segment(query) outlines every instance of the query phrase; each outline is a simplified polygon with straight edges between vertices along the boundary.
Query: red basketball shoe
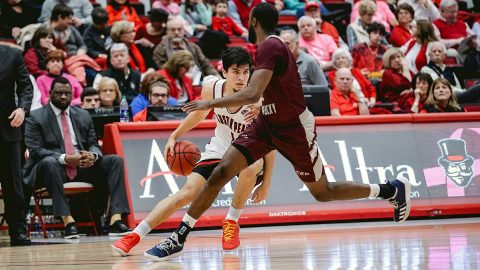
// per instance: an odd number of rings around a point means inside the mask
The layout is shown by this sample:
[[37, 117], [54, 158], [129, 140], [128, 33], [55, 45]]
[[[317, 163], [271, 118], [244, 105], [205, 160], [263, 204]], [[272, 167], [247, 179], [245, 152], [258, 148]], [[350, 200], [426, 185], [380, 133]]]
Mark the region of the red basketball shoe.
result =
[[240, 227], [239, 227], [238, 223], [232, 220], [223, 220], [222, 223], [223, 232], [222, 241], [222, 245], [224, 250], [231, 250], [236, 248], [240, 245], [239, 232]]
[[140, 237], [137, 233], [131, 232], [133, 233], [128, 234], [117, 240], [110, 246], [116, 251], [123, 256], [127, 256], [130, 250], [137, 245], [140, 241]]

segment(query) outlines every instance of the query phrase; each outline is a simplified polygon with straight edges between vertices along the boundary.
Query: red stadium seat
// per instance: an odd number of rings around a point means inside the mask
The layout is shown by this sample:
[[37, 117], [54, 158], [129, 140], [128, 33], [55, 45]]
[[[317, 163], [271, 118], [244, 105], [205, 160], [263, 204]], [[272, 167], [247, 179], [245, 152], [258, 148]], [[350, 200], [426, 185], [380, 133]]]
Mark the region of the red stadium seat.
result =
[[280, 15], [278, 21], [278, 25], [296, 26], [297, 24], [297, 19], [296, 15]]

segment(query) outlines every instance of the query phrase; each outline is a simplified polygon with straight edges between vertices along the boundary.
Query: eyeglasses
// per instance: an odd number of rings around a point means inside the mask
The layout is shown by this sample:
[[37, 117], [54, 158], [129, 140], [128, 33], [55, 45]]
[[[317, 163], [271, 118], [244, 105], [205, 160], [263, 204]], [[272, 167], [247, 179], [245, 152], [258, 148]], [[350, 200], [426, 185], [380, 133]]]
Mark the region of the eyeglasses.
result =
[[64, 91], [55, 91], [51, 94], [54, 95], [56, 97], [60, 97], [64, 95], [68, 97], [71, 96], [72, 96], [72, 92], [70, 91], [66, 92], [68, 91], [62, 92]]
[[155, 93], [150, 95], [153, 97], [156, 98], [164, 98], [168, 97], [168, 94], [159, 94]]

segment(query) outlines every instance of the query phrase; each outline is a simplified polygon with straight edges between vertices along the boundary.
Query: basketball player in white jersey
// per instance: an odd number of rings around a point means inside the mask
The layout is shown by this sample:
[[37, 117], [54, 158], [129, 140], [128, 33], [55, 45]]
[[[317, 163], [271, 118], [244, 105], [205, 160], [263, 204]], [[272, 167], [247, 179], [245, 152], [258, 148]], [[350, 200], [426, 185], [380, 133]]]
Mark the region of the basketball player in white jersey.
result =
[[[214, 108], [216, 122], [215, 135], [206, 146], [200, 160], [196, 165], [184, 186], [175, 194], [160, 201], [142, 222], [135, 228], [133, 232], [112, 243], [112, 248], [124, 256], [128, 255], [131, 249], [138, 244], [140, 240], [154, 228], [171, 216], [174, 212], [190, 203], [198, 193], [231, 144], [256, 116], [252, 111], [253, 104], [247, 107]], [[270, 184], [275, 152], [271, 152], [264, 157], [255, 162], [240, 173], [237, 185], [235, 189], [231, 207], [222, 225], [223, 230], [222, 245], [225, 250], [235, 249], [240, 245], [238, 220], [241, 214], [243, 207], [254, 187], [258, 185], [252, 196], [253, 203], [259, 203], [266, 198]], [[201, 98], [207, 100], [224, 97], [232, 94], [245, 88], [248, 82], [252, 65], [252, 61], [247, 51], [239, 47], [231, 47], [224, 51], [222, 58], [224, 79], [208, 83], [203, 87]], [[208, 114], [210, 110], [192, 112], [183, 120], [179, 126], [170, 136], [165, 148], [165, 156], [173, 154], [174, 146], [177, 140], [200, 123]]]

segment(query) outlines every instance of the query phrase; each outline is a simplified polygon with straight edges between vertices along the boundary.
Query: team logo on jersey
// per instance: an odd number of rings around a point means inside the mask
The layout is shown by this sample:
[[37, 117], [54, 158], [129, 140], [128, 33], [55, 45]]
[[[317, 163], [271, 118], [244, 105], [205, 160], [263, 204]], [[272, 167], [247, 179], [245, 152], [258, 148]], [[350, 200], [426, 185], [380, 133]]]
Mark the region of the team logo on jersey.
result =
[[468, 155], [466, 148], [466, 142], [461, 139], [443, 139], [438, 142], [442, 155], [442, 156], [438, 158], [438, 164], [444, 168], [446, 176], [454, 183], [459, 187], [463, 187], [464, 188], [469, 186], [472, 180], [473, 174], [473, 166], [474, 160], [472, 156]]

